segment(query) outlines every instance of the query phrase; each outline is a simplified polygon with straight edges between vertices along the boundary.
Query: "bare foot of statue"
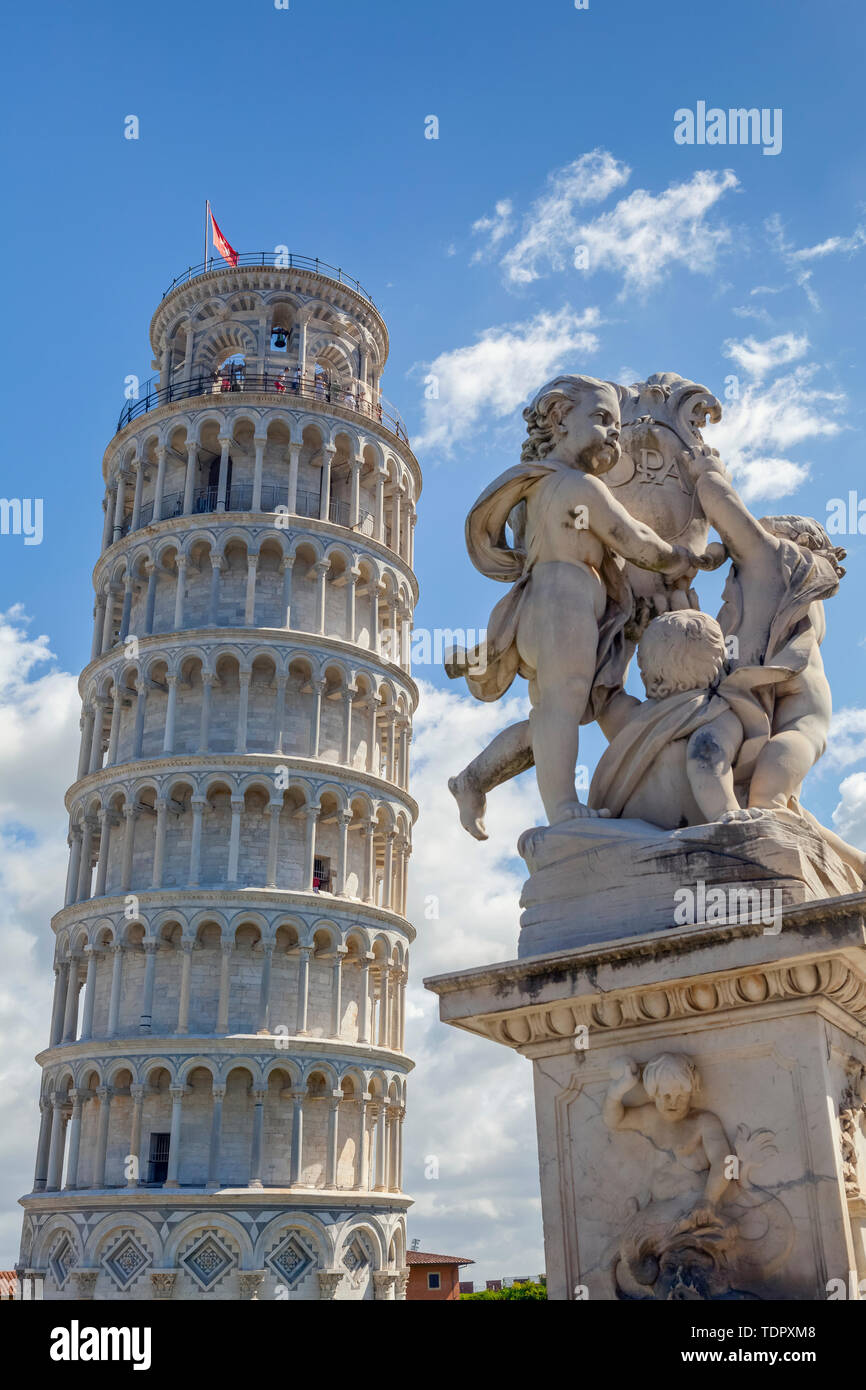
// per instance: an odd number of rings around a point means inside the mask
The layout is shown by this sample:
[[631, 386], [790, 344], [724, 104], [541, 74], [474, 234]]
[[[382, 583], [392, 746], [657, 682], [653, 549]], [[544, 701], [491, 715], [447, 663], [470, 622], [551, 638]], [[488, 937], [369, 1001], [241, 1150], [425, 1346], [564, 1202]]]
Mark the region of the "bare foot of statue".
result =
[[571, 819], [598, 818], [610, 818], [611, 812], [607, 809], [593, 809], [576, 800], [561, 804], [550, 819], [550, 824], [555, 825]]
[[749, 807], [733, 811], [729, 811], [722, 814], [719, 818], [720, 823], [727, 823], [740, 821], [759, 820], [773, 813], [769, 809], [760, 807]]
[[461, 824], [473, 837], [480, 841], [485, 841], [488, 837], [484, 824], [484, 817], [486, 810], [486, 797], [468, 771], [464, 769], [461, 773], [449, 779], [448, 786], [458, 805]]

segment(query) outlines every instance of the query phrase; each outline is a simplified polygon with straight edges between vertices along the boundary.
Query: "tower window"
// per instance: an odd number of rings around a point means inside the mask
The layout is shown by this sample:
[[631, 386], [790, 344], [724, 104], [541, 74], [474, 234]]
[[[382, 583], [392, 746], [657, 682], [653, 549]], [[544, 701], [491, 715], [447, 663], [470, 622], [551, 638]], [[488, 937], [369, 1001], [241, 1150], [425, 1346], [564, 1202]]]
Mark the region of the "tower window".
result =
[[331, 891], [331, 862], [329, 857], [314, 856], [313, 891]]
[[150, 1145], [148, 1171], [148, 1184], [163, 1185], [167, 1178], [170, 1141], [170, 1132], [152, 1132], [150, 1136]]

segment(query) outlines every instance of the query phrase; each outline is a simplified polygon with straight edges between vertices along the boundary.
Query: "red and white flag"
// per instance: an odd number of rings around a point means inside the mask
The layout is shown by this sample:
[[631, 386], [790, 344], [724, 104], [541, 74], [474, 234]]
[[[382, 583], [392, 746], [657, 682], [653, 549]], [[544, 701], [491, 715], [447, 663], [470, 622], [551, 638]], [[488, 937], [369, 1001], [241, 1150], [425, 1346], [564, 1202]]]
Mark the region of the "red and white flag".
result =
[[218, 253], [232, 266], [236, 266], [238, 261], [238, 253], [228, 242], [221, 232], [208, 203], [207, 205], [211, 226], [214, 246]]

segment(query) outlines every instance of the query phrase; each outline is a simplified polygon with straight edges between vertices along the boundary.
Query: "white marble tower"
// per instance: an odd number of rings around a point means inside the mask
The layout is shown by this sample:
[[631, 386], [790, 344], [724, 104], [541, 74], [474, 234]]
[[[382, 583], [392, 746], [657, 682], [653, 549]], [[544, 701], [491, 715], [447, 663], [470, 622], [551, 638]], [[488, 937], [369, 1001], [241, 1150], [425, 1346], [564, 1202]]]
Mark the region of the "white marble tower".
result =
[[33, 1189], [26, 1197], [20, 1268], [43, 1278], [45, 1298], [392, 1299], [405, 1296], [405, 1197], [402, 1192], [402, 1126], [409, 1061], [403, 1051], [405, 981], [412, 929], [405, 917], [406, 876], [415, 806], [409, 794], [408, 752], [416, 690], [409, 671], [409, 635], [416, 592], [411, 555], [420, 473], [400, 420], [379, 393], [389, 345], [386, 325], [364, 289], [333, 267], [301, 257], [263, 255], [194, 268], [171, 284], [149, 328], [157, 377], [129, 400], [104, 458], [105, 522], [98, 561], [92, 657], [81, 676], [82, 732], [78, 777], [68, 794], [70, 858], [65, 905], [56, 915], [55, 1003], [42, 1066], [41, 1123]]

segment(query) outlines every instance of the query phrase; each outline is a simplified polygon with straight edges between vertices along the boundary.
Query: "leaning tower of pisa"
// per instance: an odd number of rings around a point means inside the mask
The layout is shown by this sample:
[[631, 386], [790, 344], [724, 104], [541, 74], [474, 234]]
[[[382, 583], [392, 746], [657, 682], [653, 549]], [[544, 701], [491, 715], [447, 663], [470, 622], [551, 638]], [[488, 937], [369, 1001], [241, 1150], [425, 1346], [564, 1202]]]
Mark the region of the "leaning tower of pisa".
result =
[[409, 638], [416, 589], [411, 560], [420, 471], [399, 417], [379, 391], [389, 346], [385, 323], [365, 290], [340, 270], [306, 257], [260, 255], [192, 268], [167, 288], [150, 323], [156, 377], [128, 400], [104, 457], [105, 517], [97, 564], [92, 655], [81, 676], [82, 730], [77, 779], [67, 795], [70, 852], [65, 904], [52, 920], [56, 941], [54, 1007], [41, 1063], [40, 1126], [33, 1189], [26, 1197], [20, 1271], [53, 1299], [392, 1299], [404, 1297], [407, 1277], [401, 1151], [408, 1060], [403, 1051], [405, 982], [412, 929], [406, 918], [406, 884], [415, 806], [409, 793], [409, 745], [416, 690], [410, 675]]

